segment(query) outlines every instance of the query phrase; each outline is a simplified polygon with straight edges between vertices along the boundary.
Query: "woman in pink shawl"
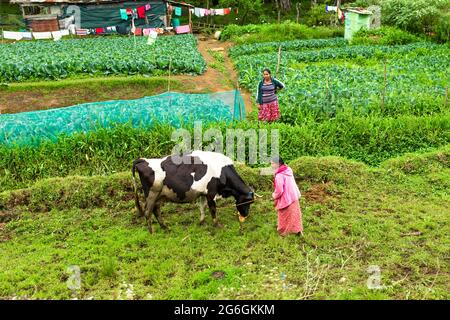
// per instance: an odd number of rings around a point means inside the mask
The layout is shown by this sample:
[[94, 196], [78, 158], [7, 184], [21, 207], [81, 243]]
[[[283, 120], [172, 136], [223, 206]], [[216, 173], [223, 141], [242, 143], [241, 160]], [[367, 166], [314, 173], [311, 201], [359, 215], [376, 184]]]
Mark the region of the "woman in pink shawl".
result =
[[303, 235], [302, 215], [299, 203], [299, 200], [301, 195], [294, 178], [292, 169], [285, 164], [281, 157], [275, 157], [272, 161], [272, 168], [275, 170], [274, 185], [275, 190], [272, 195], [275, 202], [275, 207], [278, 213], [278, 225], [277, 229], [279, 234], [282, 236], [292, 233]]

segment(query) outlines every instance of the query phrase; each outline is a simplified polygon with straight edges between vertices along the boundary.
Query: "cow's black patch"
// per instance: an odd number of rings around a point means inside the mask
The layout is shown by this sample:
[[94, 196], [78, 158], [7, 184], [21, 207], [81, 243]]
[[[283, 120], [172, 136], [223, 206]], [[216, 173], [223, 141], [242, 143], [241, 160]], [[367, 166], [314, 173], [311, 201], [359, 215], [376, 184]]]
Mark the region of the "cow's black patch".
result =
[[149, 166], [148, 162], [143, 159], [139, 159], [135, 161], [134, 165], [136, 168], [138, 172], [140, 179], [144, 192], [145, 197], [147, 198], [150, 190], [155, 180], [155, 171], [151, 168]]
[[250, 204], [253, 199], [253, 194], [250, 189], [245, 183], [236, 171], [233, 165], [229, 165], [222, 168], [221, 175], [219, 178], [212, 178], [207, 186], [208, 194], [218, 194], [225, 198], [232, 196], [234, 197], [236, 201], [237, 209], [244, 217], [248, 215]]
[[163, 184], [175, 192], [179, 200], [183, 200], [186, 198], [186, 194], [191, 188], [194, 181], [199, 181], [203, 177], [204, 177], [207, 171], [207, 166], [197, 157], [188, 155], [184, 155], [182, 159], [181, 163], [176, 162], [175, 163], [171, 155], [161, 163], [161, 168], [165, 171], [166, 175]]

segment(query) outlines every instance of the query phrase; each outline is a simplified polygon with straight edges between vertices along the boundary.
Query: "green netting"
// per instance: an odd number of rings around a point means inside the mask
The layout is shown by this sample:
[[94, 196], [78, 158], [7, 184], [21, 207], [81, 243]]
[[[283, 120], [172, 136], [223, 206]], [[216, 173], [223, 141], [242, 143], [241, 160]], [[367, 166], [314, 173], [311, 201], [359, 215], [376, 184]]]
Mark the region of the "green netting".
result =
[[134, 100], [117, 100], [82, 104], [70, 107], [19, 113], [15, 114], [6, 114], [0, 115], [0, 143], [7, 144], [16, 143], [20, 145], [35, 145], [44, 140], [50, 140], [54, 141], [62, 134], [71, 134], [77, 132], [85, 132], [94, 131], [99, 128], [109, 128], [117, 124], [131, 123], [135, 127], [146, 127], [156, 123], [166, 123], [178, 128], [183, 124], [189, 124], [195, 121], [210, 122], [239, 120], [245, 118], [245, 108], [242, 96], [238, 90], [208, 94], [186, 94], [171, 92]]

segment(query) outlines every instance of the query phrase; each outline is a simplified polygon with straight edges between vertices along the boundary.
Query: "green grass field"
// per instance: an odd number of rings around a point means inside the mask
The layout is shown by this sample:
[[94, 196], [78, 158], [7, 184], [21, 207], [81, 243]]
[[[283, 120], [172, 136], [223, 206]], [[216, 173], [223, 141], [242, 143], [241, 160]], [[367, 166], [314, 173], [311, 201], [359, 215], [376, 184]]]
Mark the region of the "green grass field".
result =
[[[134, 205], [129, 171], [108, 176], [55, 178], [41, 181], [27, 189], [0, 193], [0, 219], [2, 231], [0, 241], [0, 298], [53, 299], [292, 299], [448, 299], [450, 278], [448, 247], [450, 243], [448, 218], [450, 211], [450, 151], [447, 147], [425, 154], [413, 154], [386, 161], [377, 169], [336, 157], [303, 157], [289, 163], [296, 173], [302, 194], [302, 205], [305, 234], [303, 238], [293, 235], [282, 239], [276, 233], [276, 215], [270, 197], [272, 185], [269, 177], [259, 176], [257, 169], [238, 166], [239, 171], [249, 184], [255, 186], [264, 197], [254, 204], [241, 234], [232, 201], [221, 202], [218, 210], [224, 229], [213, 228], [210, 217], [204, 226], [199, 226], [199, 212], [195, 205], [166, 205], [162, 212], [171, 230], [165, 232], [156, 226], [156, 234], [150, 235], [143, 220], [133, 225]], [[73, 265], [79, 266], [81, 273], [81, 288], [69, 291], [67, 282], [72, 276], [67, 268]], [[367, 270], [372, 264], [380, 267], [381, 289], [368, 289], [367, 282], [372, 275]]]

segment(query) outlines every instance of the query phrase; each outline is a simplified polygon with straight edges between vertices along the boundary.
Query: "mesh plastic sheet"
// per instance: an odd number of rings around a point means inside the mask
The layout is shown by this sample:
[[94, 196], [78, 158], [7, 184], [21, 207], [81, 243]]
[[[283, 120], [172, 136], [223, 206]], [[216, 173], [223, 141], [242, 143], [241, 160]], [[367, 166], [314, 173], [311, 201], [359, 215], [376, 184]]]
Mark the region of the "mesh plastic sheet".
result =
[[0, 143], [5, 144], [35, 145], [44, 140], [56, 141], [61, 134], [69, 135], [76, 132], [85, 132], [94, 131], [99, 128], [109, 128], [117, 124], [129, 123], [134, 127], [147, 127], [157, 123], [165, 123], [177, 127], [199, 121], [207, 123], [213, 122], [239, 120], [245, 119], [245, 108], [242, 96], [238, 90], [209, 94], [186, 94], [171, 92], [134, 100], [117, 100], [82, 104], [70, 107], [19, 113], [15, 114], [6, 114], [0, 115]]

